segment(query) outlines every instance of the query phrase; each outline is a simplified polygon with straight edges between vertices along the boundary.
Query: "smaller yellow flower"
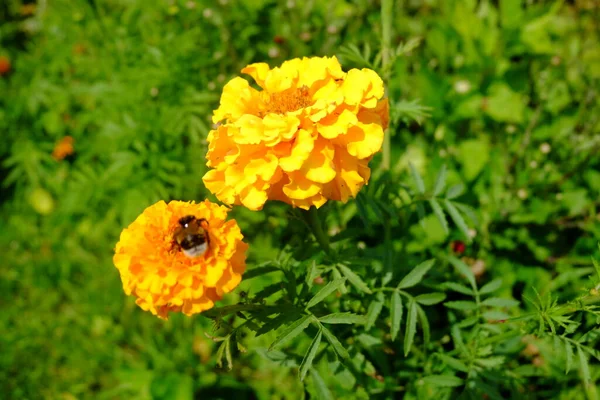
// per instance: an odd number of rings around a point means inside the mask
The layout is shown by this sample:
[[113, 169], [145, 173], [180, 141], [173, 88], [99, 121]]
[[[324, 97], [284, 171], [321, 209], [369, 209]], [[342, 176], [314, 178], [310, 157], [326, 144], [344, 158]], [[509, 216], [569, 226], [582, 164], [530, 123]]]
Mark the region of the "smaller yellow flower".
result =
[[[149, 207], [127, 228], [122, 231], [120, 239], [116, 246], [113, 261], [120, 274], [125, 294], [137, 296], [136, 303], [144, 310], [148, 311], [166, 320], [169, 312], [182, 312], [188, 316], [212, 308], [215, 301], [220, 300], [221, 296], [237, 287], [245, 270], [245, 255], [248, 245], [242, 241], [243, 237], [235, 220], [226, 221], [228, 208], [205, 201], [198, 204], [179, 201], [172, 201], [167, 204], [161, 201]], [[176, 240], [175, 236], [182, 231], [184, 225], [189, 221], [196, 222], [197, 235], [184, 235], [183, 240]], [[189, 237], [194, 238], [203, 238], [202, 243], [192, 249], [197, 251], [184, 251]]]

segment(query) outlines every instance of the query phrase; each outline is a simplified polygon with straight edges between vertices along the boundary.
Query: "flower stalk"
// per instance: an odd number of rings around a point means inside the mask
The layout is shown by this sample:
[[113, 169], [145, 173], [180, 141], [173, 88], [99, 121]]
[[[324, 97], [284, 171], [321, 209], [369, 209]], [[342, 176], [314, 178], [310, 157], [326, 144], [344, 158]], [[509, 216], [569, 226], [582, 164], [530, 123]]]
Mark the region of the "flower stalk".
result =
[[315, 207], [310, 207], [310, 210], [302, 210], [302, 214], [304, 218], [311, 230], [320, 247], [324, 250], [327, 255], [331, 255], [332, 251], [330, 246], [329, 237], [323, 229], [323, 225], [318, 213], [318, 209]]
[[[382, 0], [381, 5], [382, 37], [382, 77], [384, 81], [386, 87], [389, 81], [390, 71], [391, 52], [392, 22], [393, 0]], [[391, 141], [389, 129], [386, 129], [384, 133], [383, 148], [383, 155], [382, 166], [384, 170], [389, 170], [391, 166]]]

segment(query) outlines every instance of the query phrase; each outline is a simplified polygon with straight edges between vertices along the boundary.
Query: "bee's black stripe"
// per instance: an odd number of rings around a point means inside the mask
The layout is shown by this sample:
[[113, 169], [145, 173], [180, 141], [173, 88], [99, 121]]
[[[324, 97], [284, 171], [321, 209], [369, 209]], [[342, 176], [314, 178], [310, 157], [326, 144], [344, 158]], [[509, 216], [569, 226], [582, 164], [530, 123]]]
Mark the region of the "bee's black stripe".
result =
[[206, 243], [206, 236], [202, 234], [195, 234], [193, 235], [188, 235], [181, 241], [180, 245], [183, 249], [188, 250]]

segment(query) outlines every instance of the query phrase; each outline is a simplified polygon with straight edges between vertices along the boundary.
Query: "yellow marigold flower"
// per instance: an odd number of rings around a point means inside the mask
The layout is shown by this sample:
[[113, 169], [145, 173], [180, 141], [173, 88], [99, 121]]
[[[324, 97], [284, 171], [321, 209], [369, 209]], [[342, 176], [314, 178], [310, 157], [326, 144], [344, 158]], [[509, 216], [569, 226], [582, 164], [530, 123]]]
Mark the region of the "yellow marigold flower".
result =
[[[235, 220], [225, 221], [228, 209], [205, 200], [198, 204], [179, 201], [172, 201], [167, 204], [161, 201], [149, 207], [127, 228], [122, 231], [113, 259], [114, 263], [120, 274], [125, 294], [137, 296], [136, 305], [166, 320], [169, 312], [182, 312], [188, 316], [212, 308], [215, 302], [238, 285], [245, 270], [245, 255], [248, 245], [242, 241], [243, 237]], [[197, 232], [207, 246], [202, 254], [192, 258], [185, 254], [175, 236], [182, 232], [182, 223], [189, 220], [197, 221]]]
[[206, 187], [226, 204], [241, 204], [252, 210], [260, 210], [268, 199], [279, 200], [300, 208], [320, 207], [328, 200], [340, 200], [344, 202], [355, 196], [370, 177], [369, 160], [381, 149], [384, 133], [388, 123], [389, 108], [381, 78], [371, 69], [343, 71], [336, 57], [314, 57], [287, 61], [272, 70], [266, 63], [251, 64], [241, 71], [251, 76], [262, 90], [255, 89], [244, 79], [237, 77], [225, 84], [218, 109], [213, 114], [213, 122], [221, 124], [208, 135], [207, 165], [211, 168], [203, 178]]

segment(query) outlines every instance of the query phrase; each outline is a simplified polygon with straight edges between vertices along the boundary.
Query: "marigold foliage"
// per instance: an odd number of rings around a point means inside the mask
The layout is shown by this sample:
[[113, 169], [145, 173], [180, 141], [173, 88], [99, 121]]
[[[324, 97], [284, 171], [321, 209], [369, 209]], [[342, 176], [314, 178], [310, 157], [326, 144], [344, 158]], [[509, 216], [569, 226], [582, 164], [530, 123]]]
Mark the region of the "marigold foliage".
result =
[[[225, 221], [228, 208], [206, 201], [198, 204], [172, 200], [168, 205], [163, 200], [149, 207], [127, 228], [122, 231], [113, 259], [114, 263], [120, 274], [125, 294], [137, 296], [136, 305], [166, 320], [169, 312], [182, 312], [188, 316], [212, 308], [215, 302], [238, 285], [245, 270], [245, 255], [248, 245], [242, 241], [243, 236], [235, 220]], [[187, 258], [174, 242], [173, 235], [179, 224], [179, 219], [188, 215], [206, 219], [206, 229], [209, 236], [210, 244], [205, 254], [196, 258]]]
[[218, 109], [213, 114], [213, 122], [219, 126], [208, 134], [209, 149], [207, 155], [207, 164], [211, 169], [203, 178], [206, 187], [226, 204], [240, 204], [252, 210], [260, 210], [267, 200], [279, 200], [300, 208], [320, 207], [328, 200], [340, 200], [344, 202], [355, 196], [370, 177], [369, 161], [381, 148], [389, 117], [388, 101], [384, 97], [384, 85], [380, 77], [371, 69], [353, 69], [345, 73], [335, 57], [313, 57], [287, 61], [272, 70], [266, 63], [251, 64], [241, 71], [251, 76], [262, 90], [255, 89], [244, 79], [237, 77], [225, 84]]

